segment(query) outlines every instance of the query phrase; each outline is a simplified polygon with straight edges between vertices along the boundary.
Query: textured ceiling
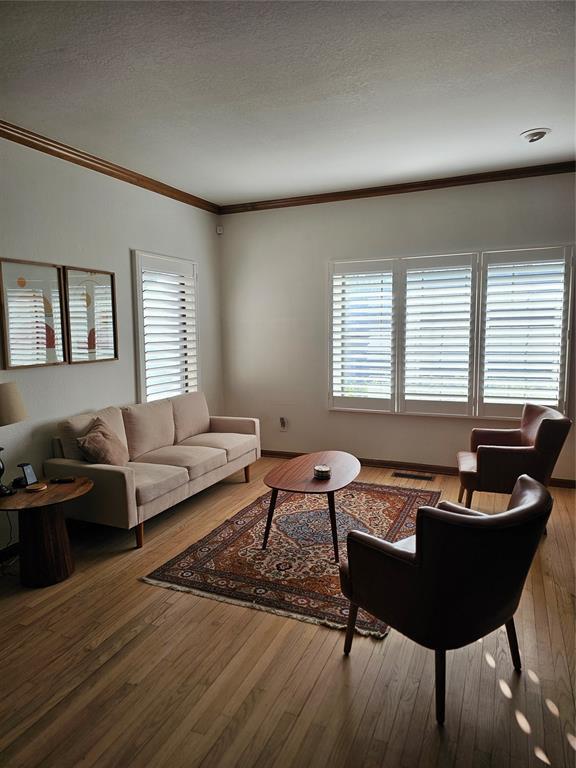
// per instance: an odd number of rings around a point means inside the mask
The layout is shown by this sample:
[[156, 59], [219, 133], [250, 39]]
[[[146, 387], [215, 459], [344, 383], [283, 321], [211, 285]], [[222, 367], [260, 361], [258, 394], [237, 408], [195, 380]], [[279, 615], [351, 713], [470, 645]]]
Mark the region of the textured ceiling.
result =
[[[572, 159], [574, 152], [574, 6], [572, 2], [462, 2], [0, 2], [0, 117], [221, 204], [384, 184]], [[531, 146], [518, 137], [523, 130], [544, 125], [553, 129], [551, 136]]]

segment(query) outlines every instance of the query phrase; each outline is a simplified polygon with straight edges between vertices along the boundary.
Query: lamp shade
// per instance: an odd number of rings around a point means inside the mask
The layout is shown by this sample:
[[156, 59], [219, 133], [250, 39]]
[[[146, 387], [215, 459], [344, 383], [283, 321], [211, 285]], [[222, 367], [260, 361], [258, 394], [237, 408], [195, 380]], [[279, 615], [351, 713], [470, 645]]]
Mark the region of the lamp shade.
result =
[[6, 426], [24, 420], [27, 416], [26, 410], [19, 390], [15, 382], [5, 382], [0, 384], [0, 426]]

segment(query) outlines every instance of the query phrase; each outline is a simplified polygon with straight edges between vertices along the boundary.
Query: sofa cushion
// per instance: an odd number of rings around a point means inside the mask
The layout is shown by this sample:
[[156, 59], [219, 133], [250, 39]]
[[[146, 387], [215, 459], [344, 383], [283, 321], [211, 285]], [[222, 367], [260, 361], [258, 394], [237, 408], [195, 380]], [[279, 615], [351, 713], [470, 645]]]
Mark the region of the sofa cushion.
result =
[[187, 468], [190, 481], [202, 475], [226, 464], [226, 452], [215, 448], [195, 446], [174, 445], [162, 447], [139, 456], [136, 461], [140, 463], [161, 464]]
[[174, 445], [174, 421], [171, 400], [160, 400], [160, 401], [130, 406], [122, 409], [125, 429], [130, 458], [132, 460], [141, 455], [161, 447]]
[[251, 450], [257, 450], [258, 445], [257, 440], [255, 435], [251, 435], [234, 433], [208, 433], [199, 434], [182, 441], [179, 445], [194, 446], [203, 446], [222, 449], [226, 451], [228, 462], [233, 461]]
[[127, 446], [106, 423], [99, 417], [94, 419], [90, 428], [84, 436], [77, 438], [77, 443], [83, 456], [90, 462], [102, 464], [121, 466], [125, 465], [128, 461], [129, 456]]
[[187, 438], [198, 434], [208, 432], [210, 428], [210, 417], [205, 397], [202, 392], [193, 392], [173, 398], [171, 398], [174, 416], [175, 434], [175, 438], [174, 442], [178, 444]]
[[84, 458], [77, 443], [77, 438], [83, 436], [90, 428], [95, 418], [99, 418], [111, 428], [123, 444], [127, 446], [126, 435], [122, 414], [120, 408], [112, 406], [103, 409], [78, 415], [65, 420], [58, 424], [58, 434], [62, 448], [63, 457], [68, 459], [83, 460]]
[[136, 502], [139, 506], [147, 503], [175, 489], [188, 482], [188, 474], [186, 468], [156, 464], [130, 462], [126, 465], [133, 470], [134, 474], [136, 494]]

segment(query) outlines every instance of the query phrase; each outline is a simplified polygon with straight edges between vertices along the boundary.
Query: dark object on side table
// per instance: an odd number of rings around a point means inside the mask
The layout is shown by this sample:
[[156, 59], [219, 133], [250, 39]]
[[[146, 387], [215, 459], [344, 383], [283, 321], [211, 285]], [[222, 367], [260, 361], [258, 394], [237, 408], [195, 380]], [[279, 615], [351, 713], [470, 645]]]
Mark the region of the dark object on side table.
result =
[[23, 476], [14, 479], [12, 483], [12, 489], [24, 488], [38, 482], [37, 477], [31, 464], [25, 463], [21, 463], [17, 465], [22, 469]]
[[[15, 491], [2, 483], [2, 477], [5, 471], [5, 465], [0, 455], [0, 497], [5, 497], [13, 495]], [[0, 447], [0, 452], [4, 450], [4, 448]]]

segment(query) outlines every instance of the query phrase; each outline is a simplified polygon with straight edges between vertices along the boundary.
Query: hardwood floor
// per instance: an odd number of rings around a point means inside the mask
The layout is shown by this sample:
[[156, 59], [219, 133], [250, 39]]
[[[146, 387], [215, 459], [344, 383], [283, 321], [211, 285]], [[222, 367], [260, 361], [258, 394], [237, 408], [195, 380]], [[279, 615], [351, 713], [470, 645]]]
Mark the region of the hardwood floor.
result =
[[[341, 766], [469, 767], [575, 766], [576, 744], [574, 721], [575, 657], [574, 560], [576, 518], [573, 491], [554, 488], [555, 508], [531, 571], [516, 619], [524, 671], [518, 676], [513, 670], [504, 628], [466, 648], [447, 654], [446, 724], [443, 730], [436, 728], [434, 712], [434, 655], [393, 631], [381, 642], [356, 636], [350, 658], [343, 658], [344, 633], [241, 607], [147, 585], [138, 579], [191, 544], [265, 490], [261, 477], [281, 460], [264, 458], [254, 466], [249, 486], [240, 474], [206, 491], [146, 524], [145, 548], [134, 549], [134, 534], [97, 526], [74, 527], [72, 539], [78, 569], [69, 581], [38, 591], [19, 587], [16, 565], [0, 578], [0, 766], [125, 768], [235, 766], [262, 768]], [[457, 478], [438, 475], [433, 482], [395, 479], [387, 469], [363, 468], [362, 481], [441, 489], [443, 498], [457, 499]], [[508, 497], [478, 493], [477, 506], [487, 512], [503, 509]]]

